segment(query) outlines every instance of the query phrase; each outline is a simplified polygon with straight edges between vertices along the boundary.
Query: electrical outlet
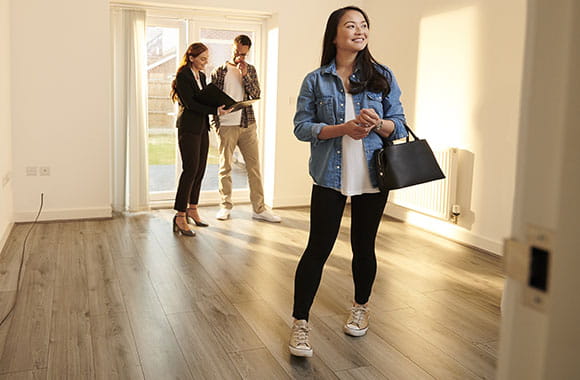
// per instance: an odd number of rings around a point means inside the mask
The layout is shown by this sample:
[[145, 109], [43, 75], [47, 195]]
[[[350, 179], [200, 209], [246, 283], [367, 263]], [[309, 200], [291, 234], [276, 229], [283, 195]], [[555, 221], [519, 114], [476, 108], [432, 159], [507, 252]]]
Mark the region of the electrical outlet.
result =
[[26, 167], [26, 176], [37, 176], [38, 174], [38, 167], [34, 166], [28, 166], [30, 167]]
[[41, 166], [43, 167], [39, 167], [39, 172], [40, 176], [50, 176], [50, 167], [48, 166]]

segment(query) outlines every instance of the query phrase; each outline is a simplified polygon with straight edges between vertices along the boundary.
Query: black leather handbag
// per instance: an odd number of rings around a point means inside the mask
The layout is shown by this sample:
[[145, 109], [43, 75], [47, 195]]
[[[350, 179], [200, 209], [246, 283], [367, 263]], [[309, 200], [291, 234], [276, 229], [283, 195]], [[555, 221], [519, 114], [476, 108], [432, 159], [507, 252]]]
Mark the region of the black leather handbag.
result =
[[[383, 148], [376, 150], [374, 154], [374, 160], [376, 165], [378, 178], [379, 187], [381, 191], [393, 190], [441, 179], [445, 179], [445, 176], [436, 160], [434, 155], [426, 140], [418, 139], [412, 130], [405, 124], [408, 135], [404, 143], [395, 144], [391, 141], [383, 138]], [[409, 135], [413, 135], [414, 141], [409, 141]]]

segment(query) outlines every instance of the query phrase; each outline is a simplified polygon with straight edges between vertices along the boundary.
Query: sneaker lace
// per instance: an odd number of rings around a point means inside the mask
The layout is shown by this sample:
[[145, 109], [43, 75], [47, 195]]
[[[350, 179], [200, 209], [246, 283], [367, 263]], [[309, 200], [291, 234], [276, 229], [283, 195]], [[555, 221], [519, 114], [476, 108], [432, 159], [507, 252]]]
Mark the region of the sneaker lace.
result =
[[294, 326], [293, 333], [294, 340], [297, 345], [308, 345], [308, 334], [310, 330], [311, 329], [307, 326]]
[[365, 306], [360, 305], [356, 305], [351, 308], [351, 317], [352, 323], [360, 326], [365, 316], [367, 309]]

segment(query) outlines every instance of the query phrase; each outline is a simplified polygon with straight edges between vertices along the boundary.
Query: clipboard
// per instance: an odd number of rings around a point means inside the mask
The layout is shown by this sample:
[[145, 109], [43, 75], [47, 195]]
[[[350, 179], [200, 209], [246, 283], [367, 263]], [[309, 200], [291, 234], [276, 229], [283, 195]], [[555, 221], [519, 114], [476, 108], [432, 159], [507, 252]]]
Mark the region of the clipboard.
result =
[[232, 113], [236, 111], [249, 106], [259, 99], [259, 98], [252, 99], [240, 101], [238, 102], [233, 99], [214, 84], [210, 83], [196, 96], [196, 100], [203, 104], [214, 107], [225, 105], [224, 109], [232, 109]]

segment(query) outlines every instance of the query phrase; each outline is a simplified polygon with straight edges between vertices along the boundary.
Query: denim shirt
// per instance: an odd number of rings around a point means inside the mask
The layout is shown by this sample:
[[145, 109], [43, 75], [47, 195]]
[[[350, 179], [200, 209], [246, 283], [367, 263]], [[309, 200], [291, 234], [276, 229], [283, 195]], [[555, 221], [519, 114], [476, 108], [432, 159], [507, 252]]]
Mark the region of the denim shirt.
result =
[[[299, 140], [310, 142], [311, 152], [309, 163], [309, 172], [314, 181], [318, 185], [335, 189], [341, 191], [342, 143], [342, 136], [324, 140], [319, 139], [318, 136], [324, 126], [345, 123], [345, 96], [343, 84], [336, 72], [336, 65], [334, 59], [331, 63], [308, 74], [303, 81], [297, 102], [297, 109], [294, 118], [294, 134]], [[391, 70], [381, 65], [375, 65], [379, 72], [384, 74], [390, 85], [390, 93], [386, 95], [365, 90], [360, 93], [352, 95], [356, 115], [364, 108], [373, 108], [381, 119], [392, 120], [396, 126], [388, 140], [396, 140], [407, 136], [407, 132], [404, 126], [405, 120], [404, 112], [400, 99], [401, 91]], [[373, 155], [376, 150], [382, 148], [382, 138], [374, 131], [362, 140], [370, 175], [372, 187], [378, 187], [376, 171]], [[356, 70], [350, 78], [351, 82], [357, 82], [361, 71]]]

